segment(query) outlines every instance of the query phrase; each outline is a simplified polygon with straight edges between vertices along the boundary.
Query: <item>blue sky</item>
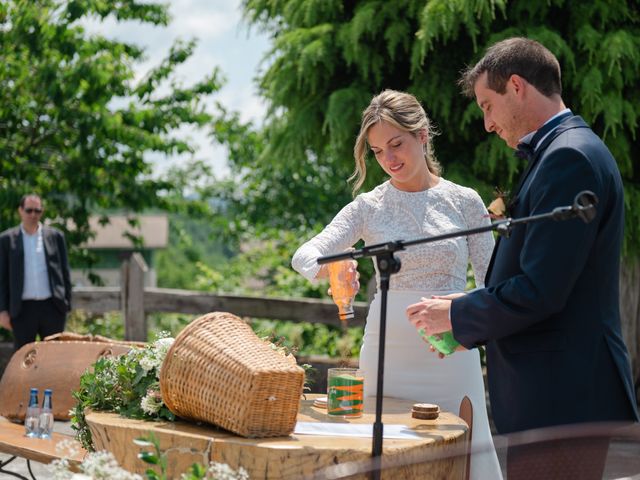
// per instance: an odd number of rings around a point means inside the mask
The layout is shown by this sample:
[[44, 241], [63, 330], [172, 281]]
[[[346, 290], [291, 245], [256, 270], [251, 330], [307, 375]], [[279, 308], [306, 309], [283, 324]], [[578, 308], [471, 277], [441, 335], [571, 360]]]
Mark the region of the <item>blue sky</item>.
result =
[[[166, 55], [173, 42], [178, 38], [188, 40], [194, 38], [198, 41], [195, 53], [178, 71], [178, 77], [187, 85], [209, 73], [215, 65], [220, 68], [227, 80], [224, 87], [214, 98], [230, 109], [240, 111], [242, 119], [261, 123], [266, 107], [256, 94], [255, 80], [260, 62], [269, 47], [269, 41], [257, 28], [252, 28], [243, 20], [239, 0], [168, 0], [172, 20], [168, 27], [153, 27], [134, 22], [117, 23], [112, 18], [102, 22], [95, 21], [84, 24], [89, 31], [99, 32], [108, 37], [135, 43], [146, 48], [147, 59], [137, 70], [137, 76], [142, 77], [149, 68], [158, 64]], [[184, 130], [179, 133], [185, 133], [198, 144], [196, 158], [203, 159], [212, 165], [217, 178], [228, 174], [226, 163], [226, 153], [223, 147], [213, 145], [203, 132]], [[161, 174], [169, 166], [184, 159], [179, 157], [167, 158], [159, 156], [152, 156], [148, 159], [154, 163], [154, 173]]]

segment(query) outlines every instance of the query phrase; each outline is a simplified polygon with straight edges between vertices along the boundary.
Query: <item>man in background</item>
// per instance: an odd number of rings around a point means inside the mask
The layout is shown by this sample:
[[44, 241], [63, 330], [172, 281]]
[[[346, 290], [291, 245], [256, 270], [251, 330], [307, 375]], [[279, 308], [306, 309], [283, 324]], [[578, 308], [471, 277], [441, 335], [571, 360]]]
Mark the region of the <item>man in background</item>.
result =
[[42, 338], [63, 331], [71, 302], [71, 284], [66, 245], [63, 234], [57, 229], [43, 225], [40, 220], [44, 211], [42, 199], [37, 194], [29, 194], [22, 197], [18, 209], [22, 224], [0, 233], [0, 326], [13, 331], [15, 350], [28, 343], [35, 341], [37, 334]]

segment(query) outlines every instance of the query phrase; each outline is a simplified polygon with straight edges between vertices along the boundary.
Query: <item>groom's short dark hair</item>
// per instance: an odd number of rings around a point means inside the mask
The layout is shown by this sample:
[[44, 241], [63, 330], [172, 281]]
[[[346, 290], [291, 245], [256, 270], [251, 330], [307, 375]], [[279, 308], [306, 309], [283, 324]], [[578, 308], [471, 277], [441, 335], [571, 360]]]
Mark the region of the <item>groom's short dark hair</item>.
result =
[[486, 71], [488, 87], [500, 94], [505, 93], [506, 84], [511, 75], [516, 74], [525, 79], [545, 96], [561, 95], [562, 91], [560, 66], [556, 57], [545, 47], [537, 41], [521, 37], [514, 37], [499, 42], [488, 48], [483, 58], [474, 66], [464, 70], [458, 83], [461, 87], [464, 94], [470, 98], [474, 98], [474, 87], [479, 77]]

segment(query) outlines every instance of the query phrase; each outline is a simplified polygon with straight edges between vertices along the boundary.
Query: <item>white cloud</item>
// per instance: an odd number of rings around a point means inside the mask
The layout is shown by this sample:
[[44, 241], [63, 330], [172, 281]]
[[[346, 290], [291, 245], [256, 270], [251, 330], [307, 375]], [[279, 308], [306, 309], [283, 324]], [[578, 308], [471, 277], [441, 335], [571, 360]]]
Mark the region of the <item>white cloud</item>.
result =
[[186, 32], [193, 36], [203, 40], [216, 39], [222, 39], [232, 30], [238, 19], [234, 11], [224, 11], [213, 9], [215, 2], [209, 4], [205, 4], [198, 9], [190, 9], [176, 8], [172, 8], [173, 21], [170, 26], [170, 30], [179, 34]]
[[[109, 38], [114, 38], [136, 44], [146, 49], [147, 59], [137, 67], [136, 78], [141, 79], [151, 67], [158, 65], [165, 56], [176, 39], [189, 40], [195, 38], [198, 42], [193, 56], [177, 70], [177, 77], [187, 85], [207, 75], [218, 65], [228, 81], [215, 98], [229, 109], [239, 111], [243, 120], [261, 124], [266, 110], [264, 103], [257, 95], [257, 87], [253, 84], [259, 63], [269, 46], [269, 42], [265, 35], [243, 23], [239, 0], [173, 0], [168, 2], [172, 21], [168, 27], [156, 27], [133, 22], [117, 22], [110, 17], [103, 22], [93, 20], [83, 23], [89, 32], [98, 32]], [[195, 158], [209, 161], [218, 177], [228, 175], [227, 153], [224, 147], [214, 145], [205, 133], [192, 130], [188, 132], [198, 147]], [[160, 175], [169, 167], [184, 161], [184, 157], [163, 158], [157, 154], [148, 158], [154, 165], [154, 173]]]

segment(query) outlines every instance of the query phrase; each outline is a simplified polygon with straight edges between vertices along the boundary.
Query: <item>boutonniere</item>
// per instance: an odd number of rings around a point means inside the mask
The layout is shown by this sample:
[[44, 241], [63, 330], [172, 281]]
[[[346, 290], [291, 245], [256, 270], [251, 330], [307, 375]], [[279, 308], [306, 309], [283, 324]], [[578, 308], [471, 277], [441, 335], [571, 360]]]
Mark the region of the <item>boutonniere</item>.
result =
[[510, 215], [508, 211], [510, 204], [509, 191], [503, 191], [497, 187], [496, 187], [494, 191], [494, 200], [486, 207], [489, 213], [489, 217], [493, 220], [498, 220], [506, 218]]

